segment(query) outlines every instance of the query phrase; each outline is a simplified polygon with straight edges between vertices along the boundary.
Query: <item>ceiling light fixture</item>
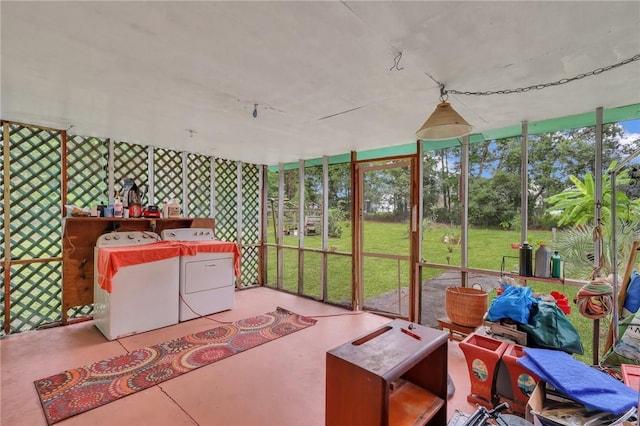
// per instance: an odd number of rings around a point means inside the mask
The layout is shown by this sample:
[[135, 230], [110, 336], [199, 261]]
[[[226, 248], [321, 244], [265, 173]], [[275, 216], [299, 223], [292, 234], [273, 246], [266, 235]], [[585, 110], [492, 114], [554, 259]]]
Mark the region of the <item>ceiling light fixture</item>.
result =
[[257, 105], [259, 104], [254, 104], [254, 109], [252, 114], [254, 118], [257, 118]]
[[444, 85], [439, 83], [440, 91], [440, 101], [435, 110], [416, 133], [417, 137], [422, 140], [442, 140], [458, 138], [470, 134], [473, 128], [462, 116], [455, 111], [447, 101], [448, 95]]

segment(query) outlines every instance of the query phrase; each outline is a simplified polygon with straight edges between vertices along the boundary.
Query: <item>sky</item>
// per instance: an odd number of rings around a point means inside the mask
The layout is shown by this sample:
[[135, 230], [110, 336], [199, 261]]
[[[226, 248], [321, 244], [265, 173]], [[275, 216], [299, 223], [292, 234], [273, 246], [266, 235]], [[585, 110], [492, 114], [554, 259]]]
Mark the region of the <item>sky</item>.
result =
[[[635, 120], [631, 120], [619, 123], [623, 127], [625, 135], [621, 141], [624, 144], [629, 144], [639, 139], [640, 139], [640, 119]], [[637, 148], [640, 148], [638, 145]]]

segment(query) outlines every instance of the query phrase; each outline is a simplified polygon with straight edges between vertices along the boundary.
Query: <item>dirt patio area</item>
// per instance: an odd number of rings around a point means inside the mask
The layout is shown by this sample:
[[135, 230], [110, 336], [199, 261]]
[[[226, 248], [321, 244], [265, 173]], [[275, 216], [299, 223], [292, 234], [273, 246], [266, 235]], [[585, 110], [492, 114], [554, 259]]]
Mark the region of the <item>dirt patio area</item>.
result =
[[[460, 286], [461, 284], [460, 272], [449, 271], [422, 283], [422, 301], [421, 324], [434, 328], [438, 327], [437, 319], [446, 315], [445, 306], [445, 300], [446, 288]], [[393, 291], [365, 301], [365, 306], [387, 312], [398, 313], [406, 316], [408, 312], [408, 287], [402, 287], [400, 293]], [[499, 287], [498, 277], [475, 274], [469, 274], [469, 286], [478, 285], [484, 290], [488, 292]]]

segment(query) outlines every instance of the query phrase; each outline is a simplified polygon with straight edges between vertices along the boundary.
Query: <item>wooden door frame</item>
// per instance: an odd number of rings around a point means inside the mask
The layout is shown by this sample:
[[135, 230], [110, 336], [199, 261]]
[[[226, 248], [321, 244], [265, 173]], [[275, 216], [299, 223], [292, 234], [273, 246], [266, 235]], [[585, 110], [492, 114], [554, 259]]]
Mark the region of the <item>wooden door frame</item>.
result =
[[[419, 252], [420, 231], [419, 220], [420, 180], [419, 157], [418, 153], [406, 155], [363, 160], [357, 160], [357, 153], [351, 152], [351, 172], [352, 202], [351, 210], [352, 216], [351, 222], [352, 232], [352, 304], [353, 310], [364, 310], [363, 265], [363, 234], [362, 230], [363, 216], [363, 164], [382, 161], [401, 160], [406, 160], [410, 169], [411, 184], [409, 200], [410, 222], [409, 238], [410, 242], [409, 253], [409, 283], [408, 320], [414, 322], [419, 321], [419, 272], [417, 266], [419, 259]], [[379, 312], [383, 314], [393, 317], [400, 317], [394, 314]]]

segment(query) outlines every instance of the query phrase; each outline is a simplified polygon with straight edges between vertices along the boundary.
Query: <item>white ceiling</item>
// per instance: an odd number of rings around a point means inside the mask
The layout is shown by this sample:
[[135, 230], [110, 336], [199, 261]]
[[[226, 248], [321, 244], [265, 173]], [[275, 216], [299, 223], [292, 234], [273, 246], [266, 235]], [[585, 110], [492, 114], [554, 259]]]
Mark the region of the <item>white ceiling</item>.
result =
[[[640, 2], [481, 2], [331, 2], [179, 2], [59, 2], [1, 1], [1, 118], [69, 130], [73, 134], [98, 136], [268, 165], [415, 142], [415, 132], [439, 102], [439, 87], [427, 74], [446, 84], [447, 89], [479, 91], [509, 89], [568, 78], [640, 54]], [[449, 96], [450, 103], [479, 131], [591, 111], [600, 106], [607, 108], [640, 103], [640, 60], [602, 74], [560, 86], [520, 94], [485, 96]], [[399, 51], [403, 53], [397, 68], [390, 70]], [[257, 103], [257, 118], [251, 115]]]

